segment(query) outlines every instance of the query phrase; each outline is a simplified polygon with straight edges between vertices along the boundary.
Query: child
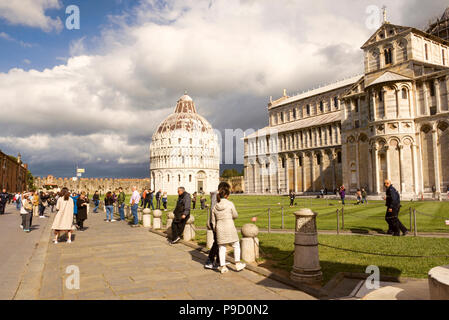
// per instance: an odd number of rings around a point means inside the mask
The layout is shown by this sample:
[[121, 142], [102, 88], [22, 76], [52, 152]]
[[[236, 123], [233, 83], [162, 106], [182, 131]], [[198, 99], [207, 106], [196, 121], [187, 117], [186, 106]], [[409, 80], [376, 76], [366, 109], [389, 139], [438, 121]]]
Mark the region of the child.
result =
[[163, 208], [164, 206], [164, 211], [167, 211], [167, 200], [168, 202], [167, 192], [164, 192], [162, 198]]

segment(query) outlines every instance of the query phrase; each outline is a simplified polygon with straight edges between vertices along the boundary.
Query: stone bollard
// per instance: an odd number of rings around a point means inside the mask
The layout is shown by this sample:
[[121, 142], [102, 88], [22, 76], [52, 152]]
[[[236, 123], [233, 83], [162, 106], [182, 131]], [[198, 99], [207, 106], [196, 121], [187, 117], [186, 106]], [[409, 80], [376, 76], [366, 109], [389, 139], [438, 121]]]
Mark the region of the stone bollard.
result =
[[428, 283], [430, 294], [430, 300], [449, 300], [449, 265], [445, 265], [447, 266], [442, 266], [436, 267], [430, 270], [428, 274]]
[[190, 218], [187, 220], [183, 234], [183, 240], [188, 241], [195, 239], [195, 230], [194, 223], [195, 219], [193, 215], [190, 215]]
[[305, 208], [295, 213], [296, 218], [295, 235], [295, 241], [294, 264], [291, 274], [291, 279], [294, 281], [314, 285], [320, 284], [322, 279], [322, 273], [319, 260], [318, 245], [318, 237], [316, 223], [316, 216], [318, 215], [309, 209]]
[[161, 229], [162, 227], [162, 220], [161, 222], [162, 211], [160, 210], [154, 210], [153, 213], [153, 229]]
[[142, 221], [143, 217], [142, 218], [143, 213], [143, 209], [139, 207], [137, 211], [138, 215], [138, 220], [139, 222]]
[[151, 210], [147, 208], [143, 210], [142, 221], [143, 223], [143, 227], [147, 228], [151, 228]]
[[258, 227], [254, 224], [245, 224], [241, 230], [243, 238], [241, 240], [241, 252], [243, 260], [249, 263], [255, 262], [259, 257], [259, 240], [257, 237], [259, 231]]
[[167, 236], [170, 240], [172, 237], [172, 228], [171, 228], [173, 221], [174, 217], [174, 213], [172, 212], [168, 212], [167, 215], [167, 223], [166, 227], [167, 231]]

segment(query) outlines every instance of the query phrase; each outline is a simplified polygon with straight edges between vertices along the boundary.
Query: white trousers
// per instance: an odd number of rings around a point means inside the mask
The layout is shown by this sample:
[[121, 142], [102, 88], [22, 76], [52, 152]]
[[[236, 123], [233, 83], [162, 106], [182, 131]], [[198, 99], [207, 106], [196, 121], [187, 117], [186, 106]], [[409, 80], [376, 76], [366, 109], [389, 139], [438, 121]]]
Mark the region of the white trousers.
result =
[[[236, 263], [239, 262], [240, 262], [240, 256], [241, 254], [240, 243], [241, 242], [237, 241], [233, 243], [232, 246], [234, 250], [234, 258]], [[220, 265], [223, 266], [225, 265], [226, 261], [226, 245], [219, 245], [219, 253]]]

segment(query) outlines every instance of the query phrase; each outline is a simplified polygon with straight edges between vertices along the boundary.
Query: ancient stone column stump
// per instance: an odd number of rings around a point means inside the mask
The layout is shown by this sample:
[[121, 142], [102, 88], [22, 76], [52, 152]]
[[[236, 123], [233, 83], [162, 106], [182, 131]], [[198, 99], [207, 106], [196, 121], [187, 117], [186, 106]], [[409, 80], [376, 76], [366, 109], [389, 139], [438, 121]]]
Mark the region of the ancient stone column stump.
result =
[[291, 279], [298, 282], [315, 285], [320, 285], [322, 278], [322, 273], [319, 260], [318, 245], [318, 237], [316, 223], [316, 213], [309, 209], [302, 209], [295, 213], [296, 218], [294, 264], [291, 274]]
[[183, 234], [183, 239], [186, 241], [190, 241], [194, 239], [195, 239], [196, 233], [195, 235], [195, 230], [194, 223], [195, 219], [193, 215], [190, 215], [190, 218], [187, 220]]
[[147, 208], [143, 210], [143, 217], [142, 215], [143, 226], [146, 228], [151, 228], [151, 210]]
[[259, 259], [259, 240], [257, 237], [259, 231], [258, 227], [254, 224], [245, 224], [241, 230], [243, 238], [241, 240], [241, 252], [243, 260], [249, 263], [255, 262], [258, 257]]
[[153, 229], [161, 229], [162, 227], [162, 223], [161, 219], [162, 215], [162, 211], [160, 210], [154, 210], [153, 213]]

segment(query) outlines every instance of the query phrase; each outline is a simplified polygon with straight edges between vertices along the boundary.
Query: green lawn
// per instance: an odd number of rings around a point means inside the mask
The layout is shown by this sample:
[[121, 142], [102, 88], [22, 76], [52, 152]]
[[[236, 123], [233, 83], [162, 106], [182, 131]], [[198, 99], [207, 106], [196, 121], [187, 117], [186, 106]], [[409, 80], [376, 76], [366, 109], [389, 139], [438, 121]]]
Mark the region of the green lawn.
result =
[[[295, 218], [293, 213], [301, 208], [307, 207], [318, 213], [317, 224], [319, 230], [336, 230], [336, 210], [343, 208], [339, 200], [307, 199], [297, 198], [295, 202], [296, 206], [292, 208], [289, 207], [289, 197], [277, 196], [249, 196], [233, 195], [229, 199], [233, 201], [239, 214], [239, 218], [235, 221], [236, 226], [240, 227], [247, 223], [252, 223], [252, 217], [257, 216], [257, 224], [259, 228], [268, 229], [268, 210], [270, 210], [271, 218], [271, 228], [280, 229], [282, 225], [282, 212], [284, 212], [284, 228], [293, 230]], [[445, 225], [445, 220], [449, 220], [449, 202], [428, 201], [424, 202], [413, 202], [403, 201], [400, 215], [400, 219], [406, 227], [410, 227], [409, 207], [413, 208], [427, 215], [417, 213], [417, 232], [438, 232], [449, 233], [449, 226]], [[355, 205], [355, 201], [346, 201], [344, 220], [345, 230], [356, 230], [360, 232], [375, 231], [386, 231], [385, 213], [386, 209], [383, 201], [372, 201], [367, 205]], [[196, 209], [192, 211], [195, 217], [197, 226], [206, 226], [207, 210], [199, 210], [200, 204], [197, 200]], [[172, 211], [176, 204], [177, 196], [168, 196], [168, 210]], [[129, 203], [130, 195], [127, 195], [126, 203]], [[207, 197], [207, 204], [211, 199]]]
[[[230, 200], [234, 202], [240, 217], [235, 222], [237, 226], [242, 226], [247, 223], [251, 223], [251, 218], [257, 216], [257, 224], [259, 228], [268, 228], [268, 210], [270, 210], [271, 218], [271, 227], [274, 229], [280, 229], [282, 225], [282, 210], [284, 213], [284, 227], [287, 229], [294, 229], [295, 218], [293, 213], [301, 208], [307, 207], [318, 213], [317, 224], [319, 230], [336, 230], [336, 210], [342, 207], [341, 203], [336, 200], [310, 199], [305, 199], [297, 198], [295, 202], [296, 206], [292, 208], [289, 207], [289, 198], [280, 196], [231, 196]], [[411, 207], [430, 216], [417, 214], [417, 230], [423, 232], [445, 232], [449, 233], [449, 226], [445, 225], [445, 220], [449, 220], [449, 202], [407, 202], [403, 201], [400, 215], [400, 219], [408, 229], [410, 225], [409, 208]], [[373, 201], [366, 205], [354, 205], [355, 201], [347, 201], [344, 211], [345, 230], [374, 231], [386, 231], [386, 223], [384, 219], [386, 208], [383, 201]], [[206, 222], [207, 213], [200, 210], [195, 210], [196, 225], [200, 226], [204, 226]], [[169, 203], [171, 210], [175, 203], [173, 199]]]
[[[346, 272], [365, 273], [366, 267], [372, 265], [378, 266], [382, 275], [418, 278], [426, 278], [429, 270], [436, 266], [448, 264], [449, 258], [410, 258], [388, 257], [341, 251], [336, 249], [319, 246], [320, 263], [323, 273], [323, 285], [339, 272]], [[335, 247], [384, 254], [422, 256], [449, 255], [449, 239], [409, 237], [358, 236], [354, 235], [319, 235], [319, 243]], [[284, 275], [288, 275], [293, 265], [293, 255], [284, 260], [294, 249], [294, 234], [259, 234], [260, 243], [263, 253], [259, 262], [261, 266], [276, 270]], [[205, 231], [197, 231], [197, 240], [199, 244], [205, 245]]]

